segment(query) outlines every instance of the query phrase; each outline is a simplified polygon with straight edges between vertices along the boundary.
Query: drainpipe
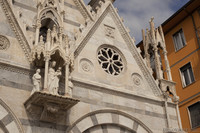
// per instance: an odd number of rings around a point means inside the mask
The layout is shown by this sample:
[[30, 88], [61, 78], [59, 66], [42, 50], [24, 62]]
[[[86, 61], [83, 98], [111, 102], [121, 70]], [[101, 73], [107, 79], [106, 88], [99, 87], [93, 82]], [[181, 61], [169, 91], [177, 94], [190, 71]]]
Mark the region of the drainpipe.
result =
[[188, 12], [186, 8], [184, 8], [184, 11], [190, 16], [191, 16], [193, 24], [193, 28], [194, 27], [197, 40], [197, 42], [199, 46], [200, 49], [200, 37], [198, 36], [198, 32], [195, 22], [194, 18], [192, 14], [193, 13]]

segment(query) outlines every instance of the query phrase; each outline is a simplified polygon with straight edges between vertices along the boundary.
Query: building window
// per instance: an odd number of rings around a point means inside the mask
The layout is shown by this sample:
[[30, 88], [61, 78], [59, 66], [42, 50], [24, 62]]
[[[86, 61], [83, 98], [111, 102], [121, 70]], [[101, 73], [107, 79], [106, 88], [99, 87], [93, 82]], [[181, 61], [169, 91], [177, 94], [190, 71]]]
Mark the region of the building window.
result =
[[192, 129], [193, 129], [200, 126], [200, 102], [198, 102], [188, 107], [190, 118], [191, 125]]
[[186, 43], [183, 31], [181, 28], [180, 30], [173, 35], [173, 38], [175, 46], [176, 51], [177, 51], [186, 45]]
[[194, 82], [194, 77], [191, 65], [189, 62], [188, 64], [187, 64], [180, 68], [182, 79], [183, 83], [183, 87], [185, 87], [190, 84]]
[[120, 74], [124, 69], [124, 63], [121, 56], [120, 56], [119, 52], [115, 49], [114, 49], [107, 47], [102, 47], [98, 52], [98, 61], [101, 66], [104, 70], [105, 71], [110, 74], [115, 76]]

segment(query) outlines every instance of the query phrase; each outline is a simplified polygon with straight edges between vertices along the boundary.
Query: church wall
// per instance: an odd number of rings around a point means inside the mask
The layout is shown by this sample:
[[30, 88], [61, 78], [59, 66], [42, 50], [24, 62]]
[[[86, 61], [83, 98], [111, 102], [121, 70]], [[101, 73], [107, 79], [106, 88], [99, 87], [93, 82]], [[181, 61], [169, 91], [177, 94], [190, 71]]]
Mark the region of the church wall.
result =
[[[93, 86], [92, 88], [88, 87], [89, 88], [79, 87], [75, 87], [73, 91], [74, 95], [74, 97], [79, 99], [82, 101], [72, 108], [69, 116], [70, 120], [68, 120], [72, 123], [74, 122], [82, 116], [86, 115], [87, 113], [96, 111], [101, 110], [106, 110], [110, 109], [119, 110], [128, 114], [140, 120], [151, 129], [156, 132], [160, 132], [163, 128], [164, 127], [166, 127], [166, 117], [162, 102], [146, 99], [140, 98], [136, 96], [129, 94], [121, 94], [116, 92], [110, 91], [104, 88], [100, 88]], [[173, 124], [172, 125], [177, 128], [177, 119], [174, 112], [170, 114], [171, 120]], [[173, 108], [170, 108], [170, 110], [174, 110], [174, 106]], [[158, 124], [159, 122], [159, 126], [158, 128]]]
[[[87, 44], [75, 60], [75, 69], [70, 77], [74, 85], [72, 97], [80, 100], [80, 102], [67, 111], [67, 115], [61, 116], [53, 123], [41, 121], [38, 114], [43, 111], [35, 106], [35, 114], [28, 113], [24, 106], [24, 102], [29, 98], [33, 87], [32, 77], [36, 70], [31, 69], [29, 63], [11, 29], [3, 29], [7, 32], [0, 32], [0, 34], [6, 35], [11, 43], [10, 48], [0, 53], [0, 82], [0, 97], [13, 111], [21, 123], [25, 133], [42, 133], [46, 132], [51, 133], [66, 133], [69, 128], [70, 133], [80, 133], [79, 131], [86, 131], [83, 133], [100, 132], [105, 128], [110, 133], [116, 133], [120, 131], [129, 133], [131, 128], [140, 133], [147, 133], [147, 129], [149, 129], [149, 133], [163, 133], [163, 127], [167, 127], [166, 113], [164, 106], [164, 102], [162, 98], [154, 94], [144, 76], [139, 66], [131, 53], [113, 20], [112, 16], [109, 13], [108, 16], [103, 22], [88, 42]], [[33, 19], [36, 14], [34, 6], [35, 7], [36, 2], [32, 0], [14, 0], [15, 2], [12, 6], [16, 16], [23, 31], [29, 42], [31, 47], [33, 46], [34, 34], [35, 32], [32, 24], [34, 24]], [[124, 60], [124, 70], [117, 76], [107, 74], [101, 67], [98, 61], [97, 56], [98, 49], [102, 44], [106, 44], [113, 48], [119, 50], [120, 55]], [[84, 18], [78, 9], [72, 1], [65, 0], [66, 11], [64, 23], [64, 31], [70, 38], [74, 38], [74, 28], [78, 29], [79, 25], [85, 23]], [[168, 111], [172, 122], [172, 127], [178, 127], [175, 107], [173, 104], [169, 103]], [[114, 39], [105, 36], [105, 25], [112, 26], [115, 28], [115, 34]], [[8, 23], [4, 17], [0, 17], [0, 26], [9, 27]], [[136, 74], [139, 81], [134, 79], [132, 74]], [[22, 17], [18, 16], [22, 11]], [[43, 69], [41, 75], [43, 74]]]

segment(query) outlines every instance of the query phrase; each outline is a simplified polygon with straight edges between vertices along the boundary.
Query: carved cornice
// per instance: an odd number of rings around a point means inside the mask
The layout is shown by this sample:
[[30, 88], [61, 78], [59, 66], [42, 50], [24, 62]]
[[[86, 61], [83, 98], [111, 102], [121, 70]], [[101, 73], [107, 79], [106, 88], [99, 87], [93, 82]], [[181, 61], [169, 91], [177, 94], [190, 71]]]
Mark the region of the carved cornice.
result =
[[85, 6], [85, 5], [82, 0], [73, 0], [76, 5], [80, 10], [81, 14], [83, 15], [85, 19], [90, 18], [92, 20], [94, 20], [91, 14], [87, 9]]
[[121, 34], [129, 49], [135, 59], [141, 70], [145, 78], [152, 90], [155, 95], [158, 96], [162, 95], [162, 93], [158, 86], [157, 85], [153, 77], [148, 69], [145, 64], [141, 56], [138, 52], [134, 42], [128, 32], [121, 20], [120, 17], [111, 3], [110, 4], [109, 3], [104, 11], [103, 11], [98, 19], [91, 28], [86, 34], [87, 35], [82, 35], [86, 38], [82, 39], [82, 42], [80, 43], [75, 51], [75, 58], [78, 56], [87, 43], [98, 27], [108, 13], [109, 12], [111, 12], [111, 14]]
[[73, 82], [75, 87], [80, 87], [85, 89], [89, 89], [102, 92], [105, 93], [118, 96], [122, 96], [127, 98], [134, 99], [136, 98], [138, 101], [138, 99], [142, 99], [142, 100], [146, 99], [147, 102], [155, 102], [161, 106], [164, 99], [160, 99], [156, 97], [152, 97], [144, 96], [136, 94], [135, 95], [132, 91], [121, 89], [116, 89], [115, 87], [111, 86], [96, 82], [87, 80], [80, 79], [76, 77], [73, 77], [72, 80]]
[[6, 17], [7, 17], [7, 19], [11, 27], [15, 34], [17, 39], [21, 46], [28, 60], [29, 60], [30, 57], [29, 54], [31, 50], [27, 40], [23, 32], [18, 23], [17, 19], [16, 19], [14, 14], [12, 10], [10, 5], [9, 4], [8, 0], [0, 0], [0, 4], [2, 7]]
[[20, 66], [12, 65], [9, 63], [10, 64], [6, 63], [0, 62], [0, 69], [8, 71], [17, 73], [30, 76], [32, 72], [35, 72], [29, 68], [24, 68]]

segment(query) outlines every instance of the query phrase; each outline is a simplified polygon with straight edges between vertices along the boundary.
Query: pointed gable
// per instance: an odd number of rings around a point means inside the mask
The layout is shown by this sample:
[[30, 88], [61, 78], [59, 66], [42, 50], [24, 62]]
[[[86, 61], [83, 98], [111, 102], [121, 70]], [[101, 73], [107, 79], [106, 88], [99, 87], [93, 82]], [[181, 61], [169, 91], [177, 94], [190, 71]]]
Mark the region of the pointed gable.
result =
[[[133, 40], [132, 39], [120, 19], [116, 11], [110, 2], [106, 2], [105, 8], [101, 9], [102, 13], [98, 14], [98, 19], [85, 30], [81, 36], [77, 41], [77, 48], [75, 52], [76, 62], [78, 64], [76, 70], [80, 72], [84, 72], [88, 73], [87, 79], [89, 79], [98, 82], [100, 81], [106, 85], [116, 86], [115, 87], [122, 91], [125, 90], [131, 90], [131, 93], [136, 93], [140, 95], [157, 96], [161, 95], [161, 92], [151, 74], [145, 64], [141, 56], [137, 50]], [[109, 51], [114, 51], [113, 56], [116, 53], [122, 58], [123, 66], [124, 67], [121, 73], [117, 76], [113, 76], [112, 72], [108, 72], [110, 68], [102, 65], [98, 59], [100, 53], [102, 55], [101, 48], [106, 48], [102, 51], [107, 51], [107, 54], [109, 54], [107, 49], [112, 49]], [[112, 57], [109, 57], [108, 61]], [[104, 61], [105, 59], [101, 59]]]
[[[11, 25], [12, 20], [11, 18], [10, 20], [11, 16], [6, 16], [5, 13], [6, 9], [3, 10], [1, 4], [0, 9], [0, 13], [1, 11], [0, 18], [0, 25], [1, 29], [0, 34], [0, 44], [1, 42], [0, 51], [0, 60], [5, 63], [11, 62], [13, 64], [18, 65], [20, 64], [25, 66], [29, 66], [29, 61], [28, 63], [27, 57], [25, 54], [26, 51], [25, 50], [23, 46], [23, 44], [24, 42], [18, 40], [20, 39], [19, 34], [20, 31], [15, 31], [15, 25]], [[9, 21], [8, 19], [9, 17]]]

